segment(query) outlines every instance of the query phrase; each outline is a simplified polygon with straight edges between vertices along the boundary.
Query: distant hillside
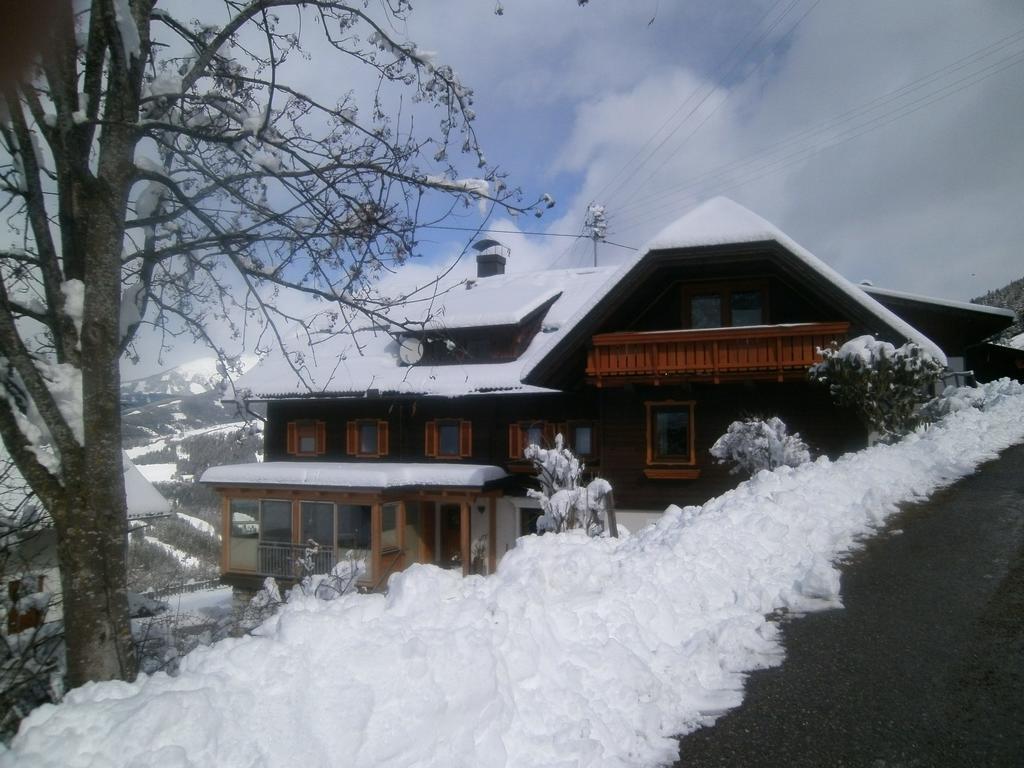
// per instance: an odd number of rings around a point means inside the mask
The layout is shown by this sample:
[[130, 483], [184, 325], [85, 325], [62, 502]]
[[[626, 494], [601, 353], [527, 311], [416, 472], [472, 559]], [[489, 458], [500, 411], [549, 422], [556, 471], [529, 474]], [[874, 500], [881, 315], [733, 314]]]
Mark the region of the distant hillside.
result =
[[[143, 404], [171, 396], [198, 395], [219, 389], [225, 379], [222, 363], [214, 355], [196, 359], [162, 372], [139, 378], [121, 382], [122, 402], [126, 404]], [[244, 356], [240, 361], [240, 373], [253, 365], [257, 359], [253, 356]]]
[[1004, 344], [1015, 340], [1013, 345], [1024, 348], [1024, 338], [1020, 338], [1024, 331], [1024, 279], [1020, 278], [1001, 288], [993, 290], [980, 297], [973, 299], [974, 302], [991, 306], [1011, 309], [1017, 313], [1017, 321], [999, 337]]

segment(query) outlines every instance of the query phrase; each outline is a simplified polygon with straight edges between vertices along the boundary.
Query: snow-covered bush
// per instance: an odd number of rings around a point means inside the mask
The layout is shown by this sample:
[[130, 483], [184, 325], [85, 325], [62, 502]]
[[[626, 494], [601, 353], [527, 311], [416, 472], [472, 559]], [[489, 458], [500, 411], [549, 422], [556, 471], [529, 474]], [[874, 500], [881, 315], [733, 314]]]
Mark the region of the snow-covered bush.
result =
[[541, 491], [527, 490], [528, 496], [539, 501], [543, 513], [537, 522], [538, 531], [562, 532], [573, 529], [585, 529], [590, 536], [599, 536], [607, 529], [614, 529], [607, 520], [612, 507], [612, 489], [610, 484], [602, 478], [596, 478], [584, 486], [579, 485], [584, 466], [572, 452], [564, 446], [563, 435], [557, 434], [554, 448], [545, 449], [533, 443], [524, 449], [524, 456], [533, 463], [538, 472], [537, 477]]
[[780, 418], [774, 416], [768, 419], [754, 418], [732, 422], [725, 433], [711, 446], [710, 453], [721, 463], [735, 463], [729, 472], [735, 474], [743, 472], [752, 476], [761, 470], [771, 470], [779, 466], [798, 466], [811, 460], [809, 449], [797, 433], [790, 435], [786, 425]]
[[335, 564], [329, 574], [315, 574], [315, 567], [320, 549], [316, 542], [310, 541], [302, 556], [296, 560], [298, 583], [283, 595], [275, 577], [266, 577], [261, 588], [253, 597], [245, 608], [239, 623], [241, 630], [250, 631], [261, 624], [294, 596], [311, 596], [328, 601], [357, 590], [358, 580], [366, 575], [366, 565], [364, 560], [356, 560], [351, 557]]
[[975, 408], [984, 411], [998, 404], [1007, 398], [1024, 395], [1024, 384], [1008, 378], [1003, 378], [998, 380], [973, 386], [947, 386], [941, 394], [924, 405], [921, 410], [922, 418], [928, 421], [937, 421], [951, 413], [971, 408]]
[[868, 427], [884, 442], [889, 442], [911, 431], [921, 420], [920, 406], [929, 399], [929, 390], [939, 378], [945, 365], [915, 343], [910, 342], [898, 347], [865, 334], [838, 346], [835, 342], [828, 348], [818, 350], [824, 359], [809, 370], [811, 381], [827, 384], [837, 404], [853, 407]]

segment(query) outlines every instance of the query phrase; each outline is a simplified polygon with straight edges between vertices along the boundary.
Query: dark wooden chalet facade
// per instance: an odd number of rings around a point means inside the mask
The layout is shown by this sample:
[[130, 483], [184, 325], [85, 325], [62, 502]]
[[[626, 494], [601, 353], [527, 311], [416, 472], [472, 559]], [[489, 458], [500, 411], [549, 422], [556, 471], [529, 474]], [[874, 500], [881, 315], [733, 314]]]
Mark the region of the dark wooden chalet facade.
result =
[[[756, 216], [728, 200], [710, 201], [671, 226], [632, 262], [617, 269], [560, 271], [523, 276], [491, 274], [445, 298], [444, 325], [435, 324], [395, 341], [376, 330], [381, 354], [352, 359], [344, 383], [334, 370], [317, 382], [318, 394], [295, 388], [283, 365], [246, 376], [251, 399], [266, 401], [265, 461], [270, 482], [251, 466], [214, 468], [202, 479], [216, 487], [224, 501], [222, 573], [234, 584], [252, 584], [266, 574], [290, 576], [294, 558], [311, 538], [321, 543], [324, 569], [352, 550], [368, 561], [367, 586], [380, 586], [389, 574], [417, 561], [487, 573], [518, 536], [530, 532], [538, 511], [524, 491], [532, 477], [521, 451], [528, 442], [549, 442], [560, 432], [588, 466], [613, 484], [620, 522], [634, 526], [656, 518], [668, 504], [698, 504], [736, 484], [736, 478], [711, 459], [708, 449], [735, 418], [776, 414], [802, 436], [816, 454], [836, 455], [865, 445], [867, 433], [851, 413], [834, 405], [826, 391], [806, 381], [818, 348], [865, 332], [900, 343], [910, 338], [942, 356], [932, 341]], [[359, 479], [358, 468], [380, 465], [395, 470], [387, 480]], [[318, 466], [344, 467], [343, 481], [315, 471]], [[481, 259], [494, 272], [494, 248]]]

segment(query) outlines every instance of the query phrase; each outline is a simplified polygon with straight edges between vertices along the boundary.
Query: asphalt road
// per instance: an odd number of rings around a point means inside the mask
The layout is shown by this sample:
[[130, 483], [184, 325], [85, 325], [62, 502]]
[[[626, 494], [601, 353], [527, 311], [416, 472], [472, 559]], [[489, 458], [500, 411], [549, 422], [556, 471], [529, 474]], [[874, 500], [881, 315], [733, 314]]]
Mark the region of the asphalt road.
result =
[[679, 765], [691, 768], [781, 766], [790, 767], [949, 768], [1024, 766], [1024, 446], [1016, 446], [963, 481], [896, 515], [884, 532], [874, 538], [843, 567], [842, 592], [845, 609], [786, 619], [783, 628], [786, 657], [781, 667], [751, 674], [743, 705], [681, 741]]

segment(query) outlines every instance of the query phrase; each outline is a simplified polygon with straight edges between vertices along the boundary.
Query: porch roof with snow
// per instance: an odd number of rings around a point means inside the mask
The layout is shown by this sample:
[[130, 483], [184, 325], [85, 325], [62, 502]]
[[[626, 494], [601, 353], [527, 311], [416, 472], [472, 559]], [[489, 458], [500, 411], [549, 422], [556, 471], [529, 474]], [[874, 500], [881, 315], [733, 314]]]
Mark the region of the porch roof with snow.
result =
[[201, 477], [200, 482], [213, 485], [230, 486], [278, 486], [292, 488], [363, 490], [380, 491], [402, 489], [480, 489], [508, 477], [507, 473], [498, 466], [445, 463], [382, 463], [302, 462], [289, 461], [241, 464], [211, 467]]

